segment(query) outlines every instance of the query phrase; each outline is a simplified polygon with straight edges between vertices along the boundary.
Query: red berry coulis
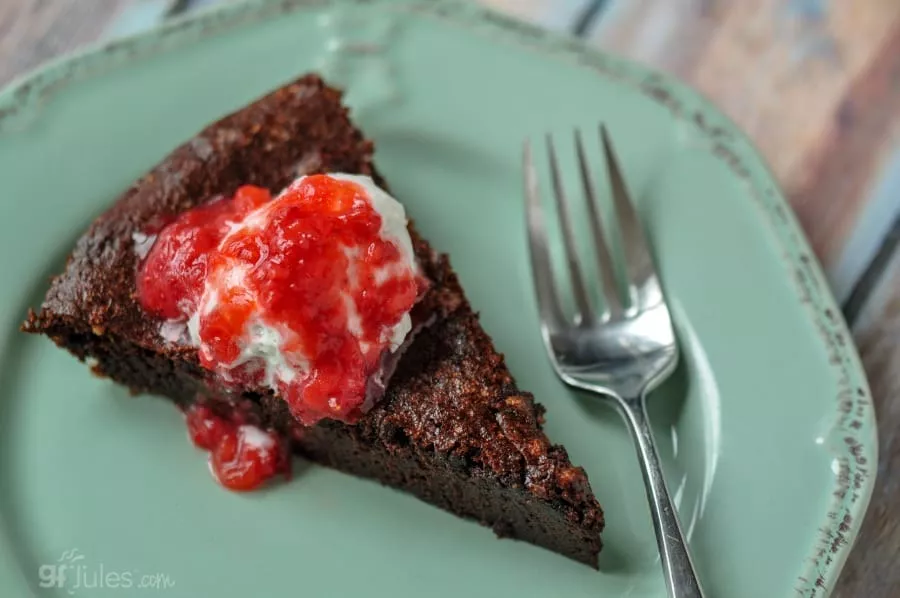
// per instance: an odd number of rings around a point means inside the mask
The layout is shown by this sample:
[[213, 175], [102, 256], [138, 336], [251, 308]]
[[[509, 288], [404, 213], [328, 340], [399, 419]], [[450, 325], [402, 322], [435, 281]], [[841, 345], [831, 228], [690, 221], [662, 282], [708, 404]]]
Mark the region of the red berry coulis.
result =
[[[138, 296], [145, 310], [167, 319], [185, 322], [195, 317], [196, 338], [202, 365], [236, 384], [270, 384], [286, 400], [294, 415], [307, 426], [327, 417], [352, 422], [358, 419], [367, 397], [367, 380], [380, 368], [382, 354], [391, 348], [390, 333], [410, 311], [422, 291], [422, 281], [394, 241], [381, 237], [382, 218], [369, 199], [367, 190], [357, 182], [316, 174], [299, 180], [273, 200], [267, 190], [252, 186], [240, 187], [232, 199], [220, 199], [183, 213], [159, 231], [157, 239], [142, 265], [138, 277]], [[251, 351], [254, 342], [251, 330], [277, 330], [279, 367], [275, 368]], [[227, 460], [236, 447], [226, 443], [223, 459]]]
[[210, 452], [210, 469], [216, 479], [226, 488], [236, 491], [249, 491], [257, 488], [280, 473], [290, 477], [290, 458], [285, 441], [277, 433], [264, 431], [246, 424], [241, 424], [218, 416], [207, 405], [194, 404], [186, 410], [185, 415], [189, 434], [195, 445]]

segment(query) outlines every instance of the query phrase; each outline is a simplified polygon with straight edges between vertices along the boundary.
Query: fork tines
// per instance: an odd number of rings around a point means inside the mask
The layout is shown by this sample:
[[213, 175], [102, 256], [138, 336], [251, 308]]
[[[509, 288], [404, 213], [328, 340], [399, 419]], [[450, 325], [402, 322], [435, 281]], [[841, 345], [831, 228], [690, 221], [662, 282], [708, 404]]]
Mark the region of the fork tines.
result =
[[[638, 292], [655, 274], [652, 261], [641, 224], [627, 190], [606, 126], [601, 123], [599, 130], [616, 218], [621, 235], [626, 277], [623, 286], [628, 290], [624, 298], [620, 295], [610, 244], [603, 230], [601, 212], [581, 131], [575, 129], [574, 142], [583, 193], [587, 203], [589, 226], [599, 272], [605, 309], [598, 314], [590, 299], [589, 282], [593, 277], [586, 277], [577, 249], [570, 206], [552, 136], [547, 133], [546, 140], [552, 190], [560, 224], [566, 260], [569, 272], [576, 311], [574, 319], [576, 323], [591, 323], [598, 319], [617, 318], [638, 300]], [[530, 141], [526, 140], [524, 150], [525, 192], [529, 242], [539, 308], [545, 321], [556, 320], [559, 324], [564, 320], [554, 277], [536, 169], [534, 163]]]

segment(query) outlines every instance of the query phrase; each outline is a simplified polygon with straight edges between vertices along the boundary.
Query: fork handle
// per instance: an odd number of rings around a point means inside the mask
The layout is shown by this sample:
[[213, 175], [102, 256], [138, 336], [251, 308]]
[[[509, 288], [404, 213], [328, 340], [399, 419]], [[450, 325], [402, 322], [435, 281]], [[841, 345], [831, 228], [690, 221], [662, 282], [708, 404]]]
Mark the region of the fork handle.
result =
[[623, 413], [635, 443], [646, 489], [668, 592], [669, 598], [703, 598], [703, 594], [688, 547], [683, 534], [676, 509], [671, 500], [661, 468], [659, 459], [646, 413], [643, 397], [636, 399], [622, 401]]

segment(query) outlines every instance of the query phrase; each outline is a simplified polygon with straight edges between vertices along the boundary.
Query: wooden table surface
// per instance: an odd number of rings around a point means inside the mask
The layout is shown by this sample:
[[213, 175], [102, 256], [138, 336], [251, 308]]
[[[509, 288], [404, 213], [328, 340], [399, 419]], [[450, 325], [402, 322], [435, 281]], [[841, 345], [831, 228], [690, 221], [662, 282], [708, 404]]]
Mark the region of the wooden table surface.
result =
[[[867, 371], [878, 411], [880, 442], [878, 482], [862, 532], [833, 596], [844, 598], [893, 598], [900, 595], [900, 479], [900, 375], [900, 130], [900, 3], [896, 0], [858, 0], [843, 2], [812, 0], [480, 0], [498, 10], [546, 27], [580, 35], [593, 44], [675, 74], [704, 92], [749, 133], [770, 162], [830, 278], [835, 295], [843, 305]], [[0, 0], [0, 83], [81, 44], [150, 27], [170, 13], [191, 10], [216, 0]]]

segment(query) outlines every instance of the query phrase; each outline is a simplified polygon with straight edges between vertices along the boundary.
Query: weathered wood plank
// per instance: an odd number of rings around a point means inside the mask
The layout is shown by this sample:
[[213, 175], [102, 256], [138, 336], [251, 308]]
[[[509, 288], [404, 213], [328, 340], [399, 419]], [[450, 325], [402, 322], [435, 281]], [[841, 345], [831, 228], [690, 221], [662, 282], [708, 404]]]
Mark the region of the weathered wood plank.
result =
[[879, 423], [879, 466], [875, 492], [855, 548], [835, 591], [835, 598], [891, 598], [897, 595], [900, 583], [900, 518], [897, 513], [900, 500], [900, 424], [900, 334], [900, 249], [894, 254], [884, 275], [861, 312], [854, 328], [854, 336], [867, 371]]
[[[580, 15], [592, 4], [593, 0], [473, 0], [476, 2], [529, 23], [537, 24], [552, 30], [567, 31], [574, 25]], [[218, 4], [233, 0], [188, 0], [186, 4], [188, 10], [203, 6]]]
[[[540, 25], [549, 29], [561, 31], [568, 31], [576, 21], [579, 15], [591, 4], [593, 0], [473, 0], [499, 12], [504, 13], [527, 22]], [[225, 2], [233, 0], [187, 0], [185, 3], [188, 10]]]
[[42, 63], [47, 60], [86, 43], [95, 41], [112, 21], [117, 18], [123, 6], [135, 2], [135, 0], [61, 0], [49, 2], [45, 0], [1, 0], [0, 5], [0, 84], [5, 83], [15, 76]]
[[[152, 26], [162, 12], [158, 6], [166, 4], [166, 0], [52, 0], [1, 0], [0, 5], [0, 86], [14, 77], [50, 59], [97, 40], [106, 33], [116, 34], [131, 33]], [[593, 0], [478, 0], [482, 4], [525, 21], [561, 31], [569, 30]], [[224, 3], [231, 0], [180, 0], [184, 10]]]
[[569, 31], [576, 23], [579, 17], [591, 4], [593, 0], [476, 0], [481, 4], [524, 21], [543, 26], [548, 29], [559, 31]]
[[676, 74], [702, 91], [728, 113], [756, 142], [785, 188], [818, 256], [828, 268], [842, 260], [842, 253], [866, 207], [879, 178], [887, 175], [883, 167], [893, 148], [900, 114], [900, 3], [877, 0], [860, 0], [850, 3], [829, 3], [813, 0], [749, 0], [735, 3], [721, 0], [616, 0], [592, 34], [593, 41], [602, 47]]

